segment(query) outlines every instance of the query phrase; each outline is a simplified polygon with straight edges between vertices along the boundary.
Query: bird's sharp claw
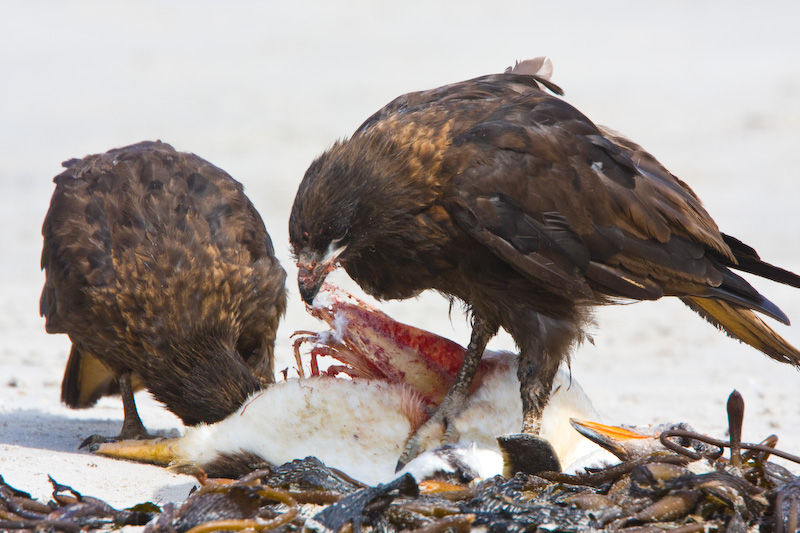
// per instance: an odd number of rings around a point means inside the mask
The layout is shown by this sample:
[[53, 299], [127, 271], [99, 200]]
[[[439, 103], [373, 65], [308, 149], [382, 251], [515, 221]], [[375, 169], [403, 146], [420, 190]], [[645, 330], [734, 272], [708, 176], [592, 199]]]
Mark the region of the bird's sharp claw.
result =
[[460, 436], [456, 427], [447, 421], [454, 420], [463, 407], [465, 402], [459, 396], [454, 400], [448, 396], [432, 416], [421, 426], [414, 433], [408, 440], [405, 448], [398, 461], [395, 472], [399, 472], [403, 468], [426, 448], [423, 443], [432, 436], [441, 434], [440, 444], [444, 445], [456, 443]]
[[419, 433], [416, 433], [409, 439], [403, 452], [398, 460], [395, 470], [395, 474], [400, 471], [421, 452], [421, 447], [419, 441]]
[[446, 429], [442, 437], [441, 442], [442, 445], [452, 444], [457, 442], [460, 437], [460, 433], [453, 424], [447, 424]]
[[82, 441], [78, 448], [78, 449], [82, 449], [87, 448], [90, 452], [94, 452], [98, 449], [101, 444], [109, 442], [113, 442], [117, 439], [102, 436], [97, 434], [93, 434]]

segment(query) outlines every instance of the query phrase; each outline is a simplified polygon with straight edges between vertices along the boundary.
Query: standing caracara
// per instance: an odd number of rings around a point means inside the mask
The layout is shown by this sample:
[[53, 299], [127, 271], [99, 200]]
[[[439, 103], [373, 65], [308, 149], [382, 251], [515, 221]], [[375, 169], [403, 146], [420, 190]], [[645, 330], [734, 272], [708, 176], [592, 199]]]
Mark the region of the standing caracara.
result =
[[[583, 337], [592, 307], [627, 300], [654, 300], [673, 295], [716, 326], [777, 360], [799, 366], [800, 353], [766, 325], [754, 311], [788, 324], [786, 315], [733, 270], [740, 270], [799, 287], [800, 276], [761, 261], [753, 248], [721, 232], [692, 190], [637, 144], [595, 124], [571, 105], [542, 89], [560, 90], [549, 81], [550, 63], [541, 59], [524, 62], [506, 74], [490, 75], [398, 97], [365, 121], [348, 140], [337, 142], [310, 165], [296, 195], [290, 221], [290, 238], [299, 269], [300, 294], [311, 303], [327, 274], [339, 265], [368, 293], [380, 299], [410, 298], [429, 288], [463, 301], [472, 309], [473, 333], [458, 378], [429, 424], [447, 424], [461, 408], [485, 345], [501, 326], [511, 334], [520, 349], [518, 373], [523, 405], [523, 432], [538, 435], [541, 415], [559, 366]], [[412, 437], [400, 462], [404, 463], [415, 455], [419, 441]]]

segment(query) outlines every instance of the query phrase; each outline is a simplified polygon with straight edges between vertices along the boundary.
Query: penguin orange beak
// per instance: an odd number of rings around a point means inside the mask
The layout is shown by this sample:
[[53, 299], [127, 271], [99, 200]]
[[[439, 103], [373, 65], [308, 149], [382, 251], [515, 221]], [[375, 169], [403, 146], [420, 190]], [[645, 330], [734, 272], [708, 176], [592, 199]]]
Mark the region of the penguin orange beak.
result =
[[610, 452], [622, 460], [627, 460], [631, 455], [630, 450], [631, 444], [644, 442], [645, 439], [652, 439], [652, 437], [641, 434], [631, 430], [616, 426], [612, 426], [590, 421], [583, 421], [571, 418], [570, 423], [576, 430], [584, 436]]

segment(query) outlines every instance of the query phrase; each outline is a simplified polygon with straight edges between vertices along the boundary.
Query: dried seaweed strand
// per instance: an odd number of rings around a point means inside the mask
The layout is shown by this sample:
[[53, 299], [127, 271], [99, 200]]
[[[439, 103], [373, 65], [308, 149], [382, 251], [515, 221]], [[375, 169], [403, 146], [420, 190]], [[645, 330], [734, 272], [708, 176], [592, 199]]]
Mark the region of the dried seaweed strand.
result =
[[[692, 451], [670, 440], [669, 437], [678, 437], [694, 439], [719, 448], [730, 448], [731, 443], [693, 432], [684, 430], [672, 429], [663, 432], [660, 436], [660, 442], [666, 447], [675, 452], [697, 460], [705, 457]], [[800, 457], [782, 451], [772, 447], [761, 444], [740, 443], [740, 448], [775, 455], [796, 463], [800, 464]]]
[[72, 522], [66, 521], [40, 520], [24, 520], [20, 521], [0, 521], [0, 530], [17, 530], [21, 529], [30, 530], [42, 530], [45, 528], [51, 528], [55, 530], [81, 532], [81, 527], [77, 524]]
[[[266, 487], [258, 489], [258, 494], [267, 499], [275, 500], [288, 506], [289, 508], [286, 512], [271, 520], [267, 521], [263, 521], [255, 519], [230, 519], [211, 521], [200, 524], [187, 531], [187, 533], [207, 533], [222, 530], [237, 530], [252, 529], [258, 531], [262, 531], [274, 529], [290, 522], [296, 518], [298, 514], [298, 504], [287, 491]], [[248, 481], [252, 480], [258, 477], [260, 477], [253, 474], [247, 475]]]
[[438, 533], [446, 531], [467, 532], [471, 531], [471, 525], [475, 518], [475, 514], [459, 514], [461, 515], [450, 516], [437, 520], [421, 528], [415, 530], [416, 533]]
[[638, 466], [655, 462], [660, 462], [681, 465], [687, 463], [686, 458], [680, 455], [668, 454], [661, 452], [656, 453], [633, 460], [608, 467], [597, 473], [574, 475], [566, 474], [559, 472], [540, 472], [535, 475], [548, 481], [574, 485], [589, 486], [597, 486], [607, 482], [615, 480], [621, 476], [626, 474]]

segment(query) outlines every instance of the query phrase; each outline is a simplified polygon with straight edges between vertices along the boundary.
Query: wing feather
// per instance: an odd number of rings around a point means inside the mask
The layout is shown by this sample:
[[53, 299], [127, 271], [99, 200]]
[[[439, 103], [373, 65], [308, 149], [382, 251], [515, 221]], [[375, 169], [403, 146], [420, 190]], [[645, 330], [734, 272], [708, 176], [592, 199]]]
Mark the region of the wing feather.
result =
[[585, 297], [591, 294], [638, 299], [656, 299], [666, 294], [697, 294], [724, 283], [719, 264], [710, 260], [707, 251], [733, 262], [733, 252], [693, 192], [638, 145], [611, 131], [599, 128], [569, 105], [538, 90], [506, 100], [488, 115], [454, 135], [447, 166], [457, 174], [447, 207], [459, 226], [527, 277], [564, 296]]
[[548, 225], [531, 218], [508, 198], [499, 193], [489, 197], [466, 198], [452, 202], [449, 208], [457, 222], [477, 240], [492, 250], [505, 261], [536, 283], [545, 284], [547, 288], [566, 297], [591, 298], [592, 292], [581, 273], [588, 263], [588, 252], [574, 233], [568, 227], [560, 226], [560, 217], [551, 218], [555, 225]]

